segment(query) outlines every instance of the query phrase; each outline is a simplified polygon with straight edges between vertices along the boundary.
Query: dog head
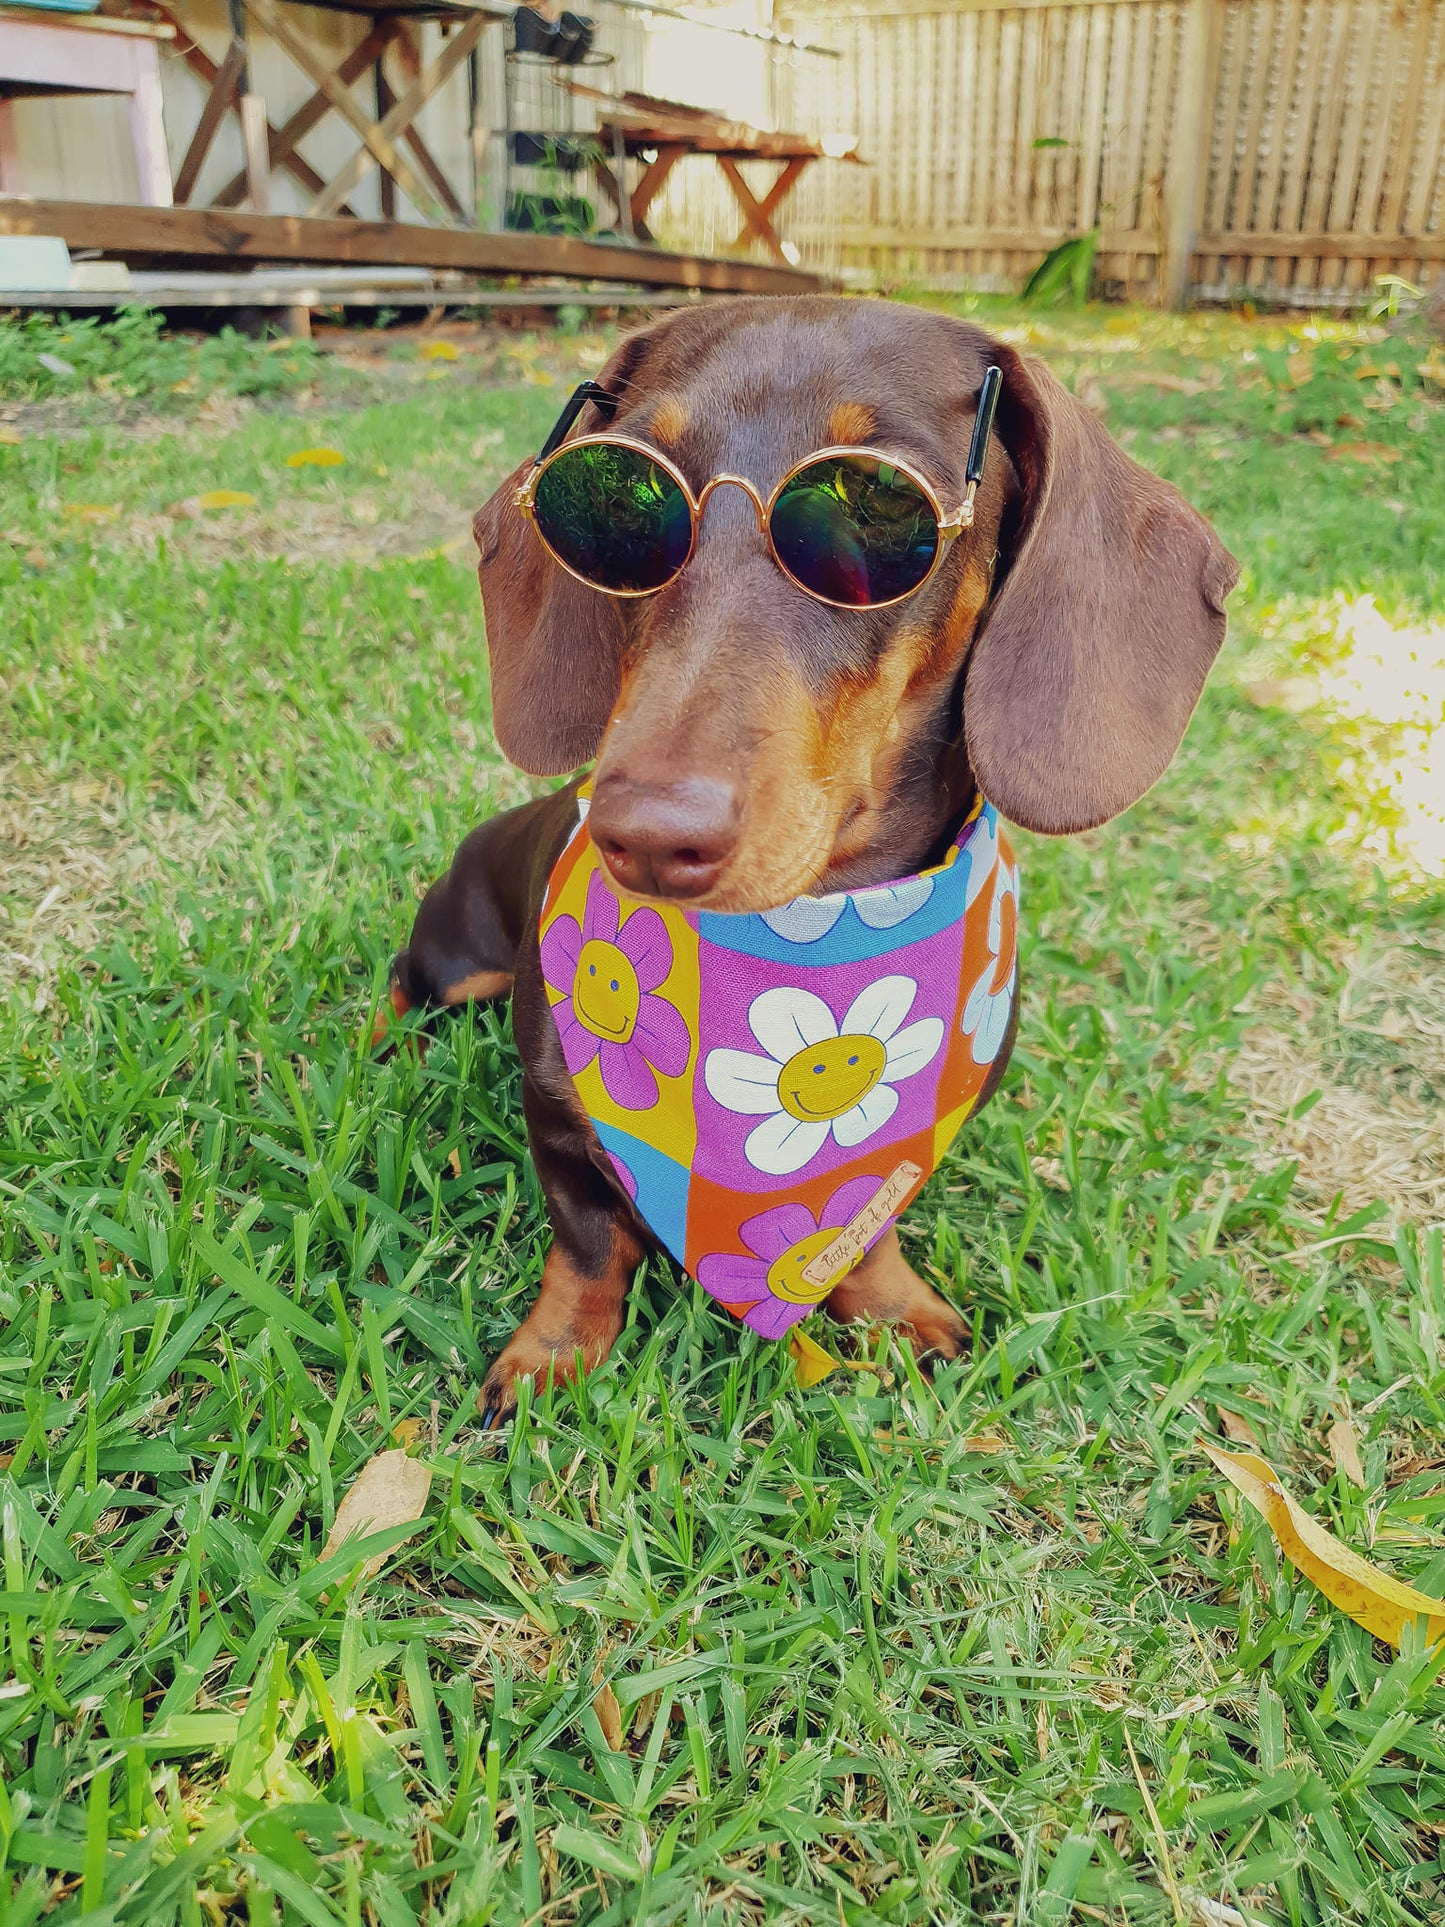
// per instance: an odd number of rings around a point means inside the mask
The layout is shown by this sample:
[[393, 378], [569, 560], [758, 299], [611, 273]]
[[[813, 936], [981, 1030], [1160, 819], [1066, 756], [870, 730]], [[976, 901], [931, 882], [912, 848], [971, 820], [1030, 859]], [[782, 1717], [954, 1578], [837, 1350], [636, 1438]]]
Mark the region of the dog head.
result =
[[[731, 301], [680, 313], [626, 338], [598, 379], [621, 402], [610, 428], [663, 451], [698, 492], [719, 473], [748, 477], [764, 498], [788, 469], [824, 445], [863, 444], [909, 461], [948, 506], [962, 501], [969, 434], [985, 367], [1002, 368], [1002, 397], [974, 520], [915, 596], [881, 610], [833, 608], [804, 594], [774, 564], [746, 493], [724, 486], [709, 496], [689, 566], [658, 594], [621, 602], [575, 580], [554, 562], [512, 499], [525, 463], [475, 516], [497, 735], [505, 754], [532, 774], [560, 774], [596, 758], [591, 834], [622, 888], [726, 912], [770, 907], [802, 893], [855, 887], [916, 868], [977, 787], [1012, 821], [1051, 834], [1093, 827], [1128, 807], [1158, 779], [1173, 757], [1224, 633], [1224, 600], [1239, 574], [1232, 557], [1176, 490], [1128, 459], [1093, 417], [1044, 368], [970, 325], [891, 303], [809, 298]], [[608, 426], [584, 416], [578, 434]]]

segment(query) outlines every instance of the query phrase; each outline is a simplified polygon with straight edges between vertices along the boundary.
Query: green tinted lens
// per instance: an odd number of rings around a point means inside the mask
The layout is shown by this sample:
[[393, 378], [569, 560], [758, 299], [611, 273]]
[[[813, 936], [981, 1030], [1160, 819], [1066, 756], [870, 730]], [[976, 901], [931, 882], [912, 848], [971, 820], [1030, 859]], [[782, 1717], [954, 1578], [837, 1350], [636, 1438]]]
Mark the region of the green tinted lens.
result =
[[787, 482], [772, 509], [770, 526], [775, 549], [784, 567], [801, 586], [830, 602], [861, 607], [891, 602], [919, 587], [933, 566], [940, 542], [938, 521], [928, 497], [909, 476], [883, 459], [861, 453], [825, 457], [807, 465]]
[[644, 593], [661, 588], [679, 572], [688, 557], [693, 534], [687, 497], [671, 474], [645, 452], [614, 443], [596, 442], [564, 448], [543, 471], [536, 485], [534, 503], [536, 526], [548, 546], [564, 564], [597, 588], [626, 593]]

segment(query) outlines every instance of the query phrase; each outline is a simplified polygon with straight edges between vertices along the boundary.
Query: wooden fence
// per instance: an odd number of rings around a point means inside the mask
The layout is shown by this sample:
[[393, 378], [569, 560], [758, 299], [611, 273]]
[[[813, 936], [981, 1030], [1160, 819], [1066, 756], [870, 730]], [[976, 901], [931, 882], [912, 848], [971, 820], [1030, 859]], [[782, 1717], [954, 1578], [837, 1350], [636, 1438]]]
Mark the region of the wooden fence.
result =
[[[889, 283], [1013, 288], [1058, 240], [1099, 226], [1101, 275], [1118, 289], [1145, 300], [1254, 294], [1327, 305], [1361, 301], [1384, 272], [1427, 284], [1445, 269], [1445, 0], [799, 0], [774, 12], [777, 26], [840, 49], [841, 61], [793, 54], [775, 63], [772, 92], [779, 125], [856, 133], [870, 169], [816, 169], [799, 191], [788, 228], [806, 263]], [[694, 241], [715, 219], [706, 182], [676, 186], [668, 238]]]

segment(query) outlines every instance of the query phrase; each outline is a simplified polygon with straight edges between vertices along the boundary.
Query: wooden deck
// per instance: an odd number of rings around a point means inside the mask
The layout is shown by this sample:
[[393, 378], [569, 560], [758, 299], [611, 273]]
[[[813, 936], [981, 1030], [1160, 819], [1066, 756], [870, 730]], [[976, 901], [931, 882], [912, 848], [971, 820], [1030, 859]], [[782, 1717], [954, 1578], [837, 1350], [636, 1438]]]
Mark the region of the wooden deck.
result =
[[781, 294], [817, 292], [826, 285], [819, 275], [780, 265], [670, 253], [662, 250], [581, 239], [426, 227], [407, 223], [225, 212], [214, 210], [0, 197], [0, 234], [58, 234], [73, 251], [91, 248], [131, 263], [227, 266], [260, 262], [425, 267], [479, 274], [542, 275], [718, 292]]

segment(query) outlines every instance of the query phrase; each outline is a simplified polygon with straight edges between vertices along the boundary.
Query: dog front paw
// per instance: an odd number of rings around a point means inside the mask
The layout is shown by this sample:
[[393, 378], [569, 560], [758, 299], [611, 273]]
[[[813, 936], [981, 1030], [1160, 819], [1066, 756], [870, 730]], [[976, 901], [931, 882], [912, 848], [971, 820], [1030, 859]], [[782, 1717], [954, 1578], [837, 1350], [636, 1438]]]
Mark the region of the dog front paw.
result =
[[520, 1327], [487, 1372], [477, 1399], [484, 1429], [498, 1428], [512, 1419], [517, 1408], [519, 1381], [530, 1378], [536, 1392], [548, 1385], [567, 1383], [606, 1360], [620, 1328], [620, 1320], [576, 1319], [562, 1332], [538, 1320], [535, 1313]]

